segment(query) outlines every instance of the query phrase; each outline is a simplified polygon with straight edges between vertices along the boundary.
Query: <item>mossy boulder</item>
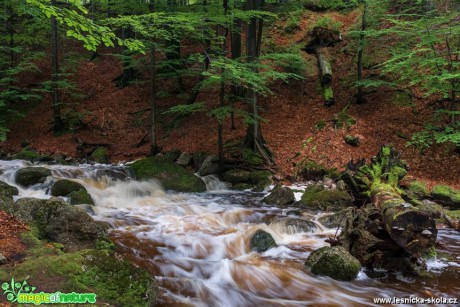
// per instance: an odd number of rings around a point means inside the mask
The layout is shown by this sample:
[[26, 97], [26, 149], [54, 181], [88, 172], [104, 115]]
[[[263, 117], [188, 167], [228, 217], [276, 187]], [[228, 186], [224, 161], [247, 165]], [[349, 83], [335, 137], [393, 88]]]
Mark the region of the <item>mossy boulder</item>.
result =
[[92, 152], [90, 157], [91, 159], [92, 160], [97, 163], [103, 163], [105, 164], [110, 162], [110, 159], [106, 147], [98, 147]]
[[257, 170], [259, 171], [254, 171], [250, 173], [250, 179], [251, 183], [256, 187], [252, 190], [256, 192], [261, 192], [265, 190], [268, 187], [273, 184], [273, 182], [271, 178], [272, 177], [272, 173], [270, 171], [266, 170]]
[[43, 183], [46, 179], [46, 177], [51, 176], [51, 170], [47, 168], [43, 167], [27, 167], [18, 170], [15, 175], [15, 182], [25, 187], [28, 187], [39, 183]]
[[268, 196], [266, 196], [263, 200], [264, 203], [271, 205], [284, 207], [295, 202], [295, 196], [293, 191], [288, 187], [284, 187], [280, 185], [277, 185]]
[[336, 179], [340, 178], [340, 173], [335, 169], [330, 169], [326, 167], [311, 160], [304, 160], [296, 166], [296, 177], [300, 180], [321, 180], [325, 175], [331, 178]]
[[71, 204], [86, 204], [93, 205], [94, 203], [93, 199], [84, 186], [77, 182], [65, 179], [55, 182], [53, 185], [50, 192], [52, 196], [62, 196], [69, 197]]
[[68, 204], [60, 199], [52, 198], [48, 200], [29, 198], [21, 198], [16, 203], [10, 202], [4, 203], [0, 201], [0, 209], [16, 217], [24, 223], [32, 225], [38, 230], [38, 234], [40, 238], [59, 243], [64, 244], [66, 250], [74, 250], [94, 247], [98, 238], [104, 234], [106, 227], [104, 223], [94, 221], [83, 209]]
[[447, 206], [453, 209], [460, 209], [460, 191], [455, 189], [448, 186], [440, 185], [436, 185], [438, 186], [433, 187], [431, 194], [434, 201], [446, 206]]
[[308, 186], [302, 196], [300, 201], [296, 202], [294, 206], [307, 209], [313, 210], [332, 211], [336, 211], [352, 205], [353, 201], [352, 197], [346, 192], [333, 189], [326, 189], [321, 185], [316, 184]]
[[181, 153], [181, 151], [176, 149], [169, 151], [164, 154], [164, 158], [172, 162], [174, 162], [180, 157]]
[[275, 241], [271, 235], [269, 233], [259, 229], [254, 234], [251, 238], [250, 243], [250, 249], [254, 251], [261, 252], [259, 253], [264, 252], [271, 248], [276, 247], [277, 247], [277, 245]]
[[249, 183], [251, 180], [251, 172], [247, 170], [239, 169], [232, 169], [223, 173], [222, 176], [223, 181], [233, 183], [231, 184], [245, 183]]
[[155, 156], [138, 160], [129, 166], [138, 180], [143, 180], [156, 179], [161, 182], [164, 188], [180, 192], [202, 192], [206, 191], [206, 184], [192, 173], [182, 167], [163, 157], [159, 156]]
[[361, 268], [360, 262], [341, 246], [337, 246], [333, 247], [324, 247], [312, 252], [305, 263], [305, 268], [311, 270], [312, 274], [327, 276], [337, 280], [350, 281], [356, 278]]
[[0, 195], [4, 196], [8, 196], [12, 197], [13, 196], [18, 195], [18, 190], [17, 188], [6, 183], [2, 181], [0, 181]]
[[158, 292], [158, 285], [148, 272], [136, 267], [125, 260], [122, 256], [111, 250], [104, 249], [100, 250], [92, 249], [86, 249], [70, 253], [62, 253], [58, 246], [46, 246], [31, 234], [27, 232], [24, 236], [30, 247], [26, 260], [13, 267], [5, 269], [5, 275], [16, 280], [27, 280], [28, 284], [37, 287], [37, 291], [50, 292], [60, 291], [64, 293], [78, 292], [83, 293], [95, 293], [98, 304], [114, 306], [153, 306], [157, 298]]
[[48, 155], [44, 155], [40, 154], [29, 146], [28, 146], [24, 148], [19, 152], [15, 154], [10, 158], [20, 160], [25, 160], [35, 162], [45, 162], [54, 161], [53, 157], [52, 157]]

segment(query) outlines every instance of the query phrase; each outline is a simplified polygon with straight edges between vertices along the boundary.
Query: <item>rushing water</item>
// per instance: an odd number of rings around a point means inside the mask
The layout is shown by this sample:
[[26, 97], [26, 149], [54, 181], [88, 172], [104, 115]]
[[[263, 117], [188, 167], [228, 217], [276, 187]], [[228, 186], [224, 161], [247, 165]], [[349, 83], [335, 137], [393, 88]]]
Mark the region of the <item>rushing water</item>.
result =
[[[429, 261], [430, 277], [414, 278], [383, 272], [361, 272], [357, 280], [350, 282], [339, 282], [329, 278], [312, 276], [303, 269], [303, 264], [311, 251], [326, 244], [323, 239], [334, 235], [335, 230], [326, 228], [319, 223], [314, 233], [307, 233], [276, 221], [278, 217], [285, 217], [287, 210], [266, 206], [260, 202], [264, 195], [260, 193], [226, 191], [225, 186], [213, 177], [204, 178], [209, 191], [201, 194], [187, 194], [166, 192], [154, 181], [139, 182], [132, 179], [129, 171], [122, 166], [89, 165], [69, 166], [48, 165], [54, 175], [45, 182], [28, 189], [19, 188], [20, 197], [48, 198], [47, 190], [58, 178], [70, 178], [85, 185], [95, 202], [94, 219], [108, 221], [112, 227], [110, 234], [122, 253], [155, 276], [159, 283], [161, 294], [159, 306], [373, 306], [373, 298], [384, 297], [460, 297], [460, 233], [450, 230], [440, 230], [438, 237], [438, 259]], [[252, 234], [259, 229], [263, 229], [271, 234], [279, 246], [260, 254], [249, 250], [249, 241]], [[31, 164], [21, 161], [0, 161], [0, 179], [14, 185], [14, 173], [20, 168]], [[316, 220], [315, 216], [304, 216]]]

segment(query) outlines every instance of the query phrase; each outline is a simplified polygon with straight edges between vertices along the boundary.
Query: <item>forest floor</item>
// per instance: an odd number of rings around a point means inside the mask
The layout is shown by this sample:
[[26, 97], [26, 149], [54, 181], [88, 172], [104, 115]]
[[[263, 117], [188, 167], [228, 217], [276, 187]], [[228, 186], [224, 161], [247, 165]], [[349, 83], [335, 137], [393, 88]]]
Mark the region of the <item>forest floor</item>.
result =
[[[460, 155], [447, 146], [435, 146], [421, 153], [416, 147], [406, 145], [412, 134], [423, 128], [423, 124], [434, 114], [436, 104], [426, 99], [416, 91], [413, 97], [397, 91], [379, 90], [367, 96], [367, 103], [362, 105], [351, 104], [355, 90], [352, 86], [356, 73], [355, 48], [347, 38], [347, 33], [360, 18], [358, 10], [343, 14], [332, 12], [318, 14], [304, 11], [300, 19], [299, 29], [293, 33], [285, 33], [286, 19], [281, 18], [264, 34], [267, 38], [264, 48], [280, 50], [299, 47], [298, 43], [318, 20], [325, 15], [341, 24], [344, 40], [330, 50], [333, 66], [333, 86], [336, 103], [330, 107], [324, 106], [318, 75], [316, 58], [300, 50], [308, 67], [302, 72], [304, 79], [287, 82], [275, 82], [271, 87], [273, 95], [260, 98], [261, 116], [266, 120], [262, 125], [262, 131], [268, 146], [274, 153], [279, 175], [289, 179], [295, 172], [295, 165], [303, 159], [310, 159], [329, 167], [341, 169], [352, 159], [369, 158], [376, 154], [380, 146], [389, 143], [393, 144], [410, 167], [410, 176], [427, 182], [428, 186], [443, 184], [460, 187]], [[144, 81], [121, 89], [117, 88], [112, 80], [122, 73], [121, 63], [107, 51], [93, 61], [86, 60], [80, 63], [73, 78], [84, 96], [77, 104], [69, 104], [67, 109], [76, 110], [80, 120], [74, 121], [73, 132], [56, 137], [52, 133], [52, 110], [49, 96], [28, 111], [25, 117], [11, 125], [7, 141], [0, 144], [0, 150], [6, 152], [18, 152], [23, 144], [29, 144], [39, 152], [77, 157], [81, 154], [78, 150], [78, 140], [91, 144], [109, 144], [109, 154], [113, 162], [133, 160], [148, 155], [150, 147], [149, 142], [140, 142], [149, 130], [149, 97], [148, 82]], [[204, 113], [196, 113], [179, 122], [170, 115], [160, 115], [158, 145], [165, 151], [176, 149], [188, 152], [204, 151], [210, 153], [217, 153], [217, 121]], [[159, 111], [163, 112], [173, 105], [184, 103], [188, 96], [183, 93], [174, 94], [176, 79], [160, 81], [158, 104]], [[236, 130], [231, 130], [229, 119], [224, 124], [224, 137], [226, 142], [236, 142], [244, 136], [246, 129], [241, 117], [236, 119]], [[208, 91], [200, 94], [197, 100], [213, 105], [217, 104], [218, 92]], [[357, 123], [341, 128], [334, 127], [335, 122], [344, 113]], [[24, 82], [35, 84], [48, 75], [49, 69], [43, 67], [42, 74], [26, 76]], [[354, 147], [344, 142], [345, 135], [359, 136], [361, 145]], [[369, 61], [379, 61], [377, 54], [372, 54], [379, 46], [369, 46]], [[189, 93], [194, 85], [193, 80], [184, 80]], [[64, 95], [64, 101], [68, 103], [72, 99]]]

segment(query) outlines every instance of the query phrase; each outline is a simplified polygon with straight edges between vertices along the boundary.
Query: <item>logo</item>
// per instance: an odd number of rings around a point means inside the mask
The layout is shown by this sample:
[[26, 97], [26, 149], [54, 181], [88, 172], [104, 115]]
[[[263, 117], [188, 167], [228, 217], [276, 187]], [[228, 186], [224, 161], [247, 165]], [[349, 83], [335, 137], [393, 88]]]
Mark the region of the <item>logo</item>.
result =
[[2, 284], [3, 295], [5, 295], [7, 300], [12, 303], [31, 304], [37, 305], [44, 304], [66, 304], [71, 303], [75, 304], [96, 303], [96, 294], [92, 293], [78, 293], [74, 292], [68, 293], [57, 292], [51, 293], [47, 293], [43, 292], [35, 293], [36, 288], [28, 284], [25, 279], [22, 283], [15, 281], [13, 277], [10, 283], [6, 282]]

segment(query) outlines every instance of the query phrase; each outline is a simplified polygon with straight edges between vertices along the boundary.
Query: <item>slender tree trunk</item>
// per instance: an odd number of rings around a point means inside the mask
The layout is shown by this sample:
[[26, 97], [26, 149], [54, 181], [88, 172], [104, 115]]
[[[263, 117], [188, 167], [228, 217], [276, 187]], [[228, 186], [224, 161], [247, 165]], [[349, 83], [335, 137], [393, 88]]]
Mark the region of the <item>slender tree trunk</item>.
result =
[[151, 60], [150, 93], [150, 99], [151, 113], [150, 115], [151, 123], [150, 127], [151, 143], [150, 153], [152, 156], [157, 154], [159, 152], [157, 144], [156, 125], [156, 96], [155, 98], [156, 92], [156, 62], [155, 55], [156, 49], [154, 45], [151, 49]]
[[[249, 111], [252, 116], [252, 123], [248, 125], [248, 127], [244, 143], [247, 146], [251, 148], [255, 151], [260, 151], [264, 143], [259, 123], [257, 100], [257, 94], [254, 89], [250, 89], [248, 94], [249, 104]], [[260, 26], [258, 28], [257, 18], [252, 18], [249, 23], [247, 30], [246, 41], [247, 45], [246, 49], [249, 62], [255, 62], [260, 52], [258, 49], [258, 37], [257, 30], [261, 31], [262, 30]], [[247, 0], [247, 10], [255, 10], [260, 9], [261, 0]]]
[[[51, 65], [52, 69], [51, 80], [51, 87], [53, 99], [53, 113], [54, 121], [53, 130], [56, 135], [62, 132], [64, 128], [64, 124], [61, 115], [61, 106], [59, 85], [58, 84], [59, 80], [58, 41], [58, 36], [57, 23], [56, 19], [53, 15], [51, 18]], [[51, 3], [54, 7], [56, 4], [56, 0], [52, 0]]]
[[[365, 41], [365, 36], [364, 31], [366, 30], [367, 26], [366, 21], [368, 10], [368, 4], [365, 0], [362, 16], [361, 30], [359, 42], [358, 59], [357, 67], [358, 71], [358, 82], [362, 82], [363, 64], [363, 56]], [[364, 86], [360, 85], [359, 84], [358, 89], [356, 96], [356, 100], [357, 104], [362, 104], [366, 102], [366, 100], [364, 96], [363, 87]]]
[[[241, 42], [242, 20], [238, 18], [235, 18], [232, 25], [231, 34], [231, 58], [234, 60], [241, 58], [241, 54], [242, 44]], [[236, 129], [233, 109], [235, 106], [235, 102], [239, 97], [243, 96], [243, 88], [232, 84], [231, 89], [232, 96], [231, 99], [232, 108], [231, 115], [231, 129], [234, 130]]]

